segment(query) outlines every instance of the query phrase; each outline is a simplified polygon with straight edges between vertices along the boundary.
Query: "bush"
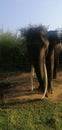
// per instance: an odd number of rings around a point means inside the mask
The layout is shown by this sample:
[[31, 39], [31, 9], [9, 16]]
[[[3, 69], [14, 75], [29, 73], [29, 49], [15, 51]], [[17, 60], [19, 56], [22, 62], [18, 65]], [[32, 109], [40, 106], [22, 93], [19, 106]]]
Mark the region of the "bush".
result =
[[13, 33], [2, 33], [4, 34], [0, 34], [0, 69], [7, 70], [19, 69], [20, 70], [27, 70], [29, 68], [29, 64], [27, 50], [26, 43], [24, 38], [18, 37], [17, 36], [12, 34]]
[[62, 50], [59, 56], [59, 63], [62, 68]]

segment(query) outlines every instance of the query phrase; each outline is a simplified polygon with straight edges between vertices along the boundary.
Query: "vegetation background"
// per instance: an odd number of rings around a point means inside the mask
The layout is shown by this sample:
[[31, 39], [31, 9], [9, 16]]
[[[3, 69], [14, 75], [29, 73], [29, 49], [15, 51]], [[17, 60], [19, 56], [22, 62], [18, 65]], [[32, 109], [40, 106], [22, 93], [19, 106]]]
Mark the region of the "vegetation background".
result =
[[[3, 33], [5, 32], [3, 31], [1, 31], [0, 34], [0, 70], [8, 70], [12, 71], [11, 70], [15, 71], [16, 70], [25, 71], [29, 71], [30, 69], [30, 64], [28, 56], [27, 48], [26, 44], [26, 40], [24, 36], [24, 34], [26, 30], [27, 29], [23, 28], [18, 31], [20, 31], [20, 35], [14, 34], [13, 34], [10, 32]], [[60, 58], [60, 65], [62, 62], [62, 53], [61, 51]], [[62, 40], [62, 37], [61, 38]]]
[[[50, 101], [44, 100], [42, 102], [40, 101], [35, 101], [27, 103], [22, 104], [14, 102], [15, 103], [10, 102], [12, 103], [2, 104], [0, 102], [0, 130], [62, 130], [62, 102], [54, 103]], [[5, 32], [7, 33], [1, 32], [0, 35], [0, 72], [10, 71], [8, 72], [15, 71], [19, 71], [21, 72], [30, 71], [30, 63], [29, 61], [25, 37], [23, 37], [23, 35], [19, 35], [13, 34], [10, 32]], [[0, 81], [0, 90], [5, 88], [5, 85], [7, 88], [8, 82], [4, 81]], [[60, 63], [62, 67], [62, 53], [61, 51], [60, 58]], [[23, 34], [23, 30], [22, 29], [22, 34]], [[4, 92], [3, 95], [4, 97]], [[1, 76], [1, 72], [0, 74]]]

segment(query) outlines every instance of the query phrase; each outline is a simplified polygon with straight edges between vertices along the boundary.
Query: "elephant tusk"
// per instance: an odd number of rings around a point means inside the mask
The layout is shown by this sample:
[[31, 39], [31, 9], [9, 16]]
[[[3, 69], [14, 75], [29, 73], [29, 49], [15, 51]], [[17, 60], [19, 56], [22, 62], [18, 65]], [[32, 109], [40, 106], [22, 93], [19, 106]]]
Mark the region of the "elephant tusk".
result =
[[[45, 88], [42, 98], [41, 96], [41, 100], [44, 99], [45, 96], [47, 92], [47, 88], [48, 84], [47, 74], [46, 65], [44, 63], [44, 75], [45, 73], [44, 80], [44, 84]], [[33, 92], [33, 82], [34, 72], [34, 68], [35, 67], [31, 66], [31, 89]]]
[[45, 96], [47, 92], [48, 80], [47, 75], [47, 71], [45, 63], [44, 64], [44, 69], [45, 73], [44, 71], [45, 76], [44, 79], [44, 84], [45, 88], [42, 98], [41, 96], [41, 100], [44, 99]]

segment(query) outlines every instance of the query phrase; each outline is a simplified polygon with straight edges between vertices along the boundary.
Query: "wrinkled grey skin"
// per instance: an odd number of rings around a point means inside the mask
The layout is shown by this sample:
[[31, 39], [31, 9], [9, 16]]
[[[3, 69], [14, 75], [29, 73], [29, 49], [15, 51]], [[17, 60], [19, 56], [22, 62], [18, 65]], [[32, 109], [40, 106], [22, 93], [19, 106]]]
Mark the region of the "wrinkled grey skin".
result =
[[[48, 85], [48, 90], [46, 95], [48, 96], [48, 92], [52, 92], [51, 93], [53, 92], [52, 80], [54, 76], [55, 72], [54, 71], [55, 64], [54, 66], [55, 62], [55, 50], [56, 50], [55, 48], [59, 45], [60, 41], [59, 37], [57, 33], [57, 31], [49, 31], [47, 32], [42, 26], [39, 30], [39, 28], [30, 28], [27, 33], [26, 38], [27, 42], [27, 46], [30, 59], [30, 61], [34, 68], [39, 82], [39, 86], [38, 88], [43, 91], [44, 87], [44, 75], [45, 77], [44, 70], [44, 64], [45, 64], [47, 69]], [[34, 75], [32, 75], [31, 80], [33, 76]], [[33, 68], [32, 69], [33, 71]], [[33, 84], [32, 85], [33, 87]]]
[[30, 28], [27, 32], [26, 37], [28, 52], [30, 61], [34, 68], [36, 73], [39, 84], [39, 85], [38, 89], [44, 91], [44, 84], [45, 80], [44, 82], [45, 74], [46, 61], [45, 63], [46, 60], [46, 56], [48, 51], [49, 42], [47, 37], [47, 33], [46, 29], [42, 26], [40, 27], [36, 27]]

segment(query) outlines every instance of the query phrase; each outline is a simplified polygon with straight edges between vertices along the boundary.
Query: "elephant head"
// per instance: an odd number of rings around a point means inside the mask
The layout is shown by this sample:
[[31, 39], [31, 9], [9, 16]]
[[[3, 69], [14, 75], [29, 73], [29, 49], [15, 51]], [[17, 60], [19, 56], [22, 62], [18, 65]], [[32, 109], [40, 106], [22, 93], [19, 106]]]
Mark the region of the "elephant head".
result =
[[26, 38], [28, 51], [29, 56], [31, 64], [32, 64], [34, 68], [38, 79], [39, 85], [38, 89], [43, 91], [44, 93], [43, 98], [45, 96], [47, 89], [46, 90], [47, 86], [47, 75], [46, 64], [45, 60], [46, 62], [46, 58], [48, 51], [49, 43], [47, 35], [47, 29], [46, 31], [45, 27], [41, 26], [37, 27], [33, 27], [29, 29], [28, 30], [26, 34]]

